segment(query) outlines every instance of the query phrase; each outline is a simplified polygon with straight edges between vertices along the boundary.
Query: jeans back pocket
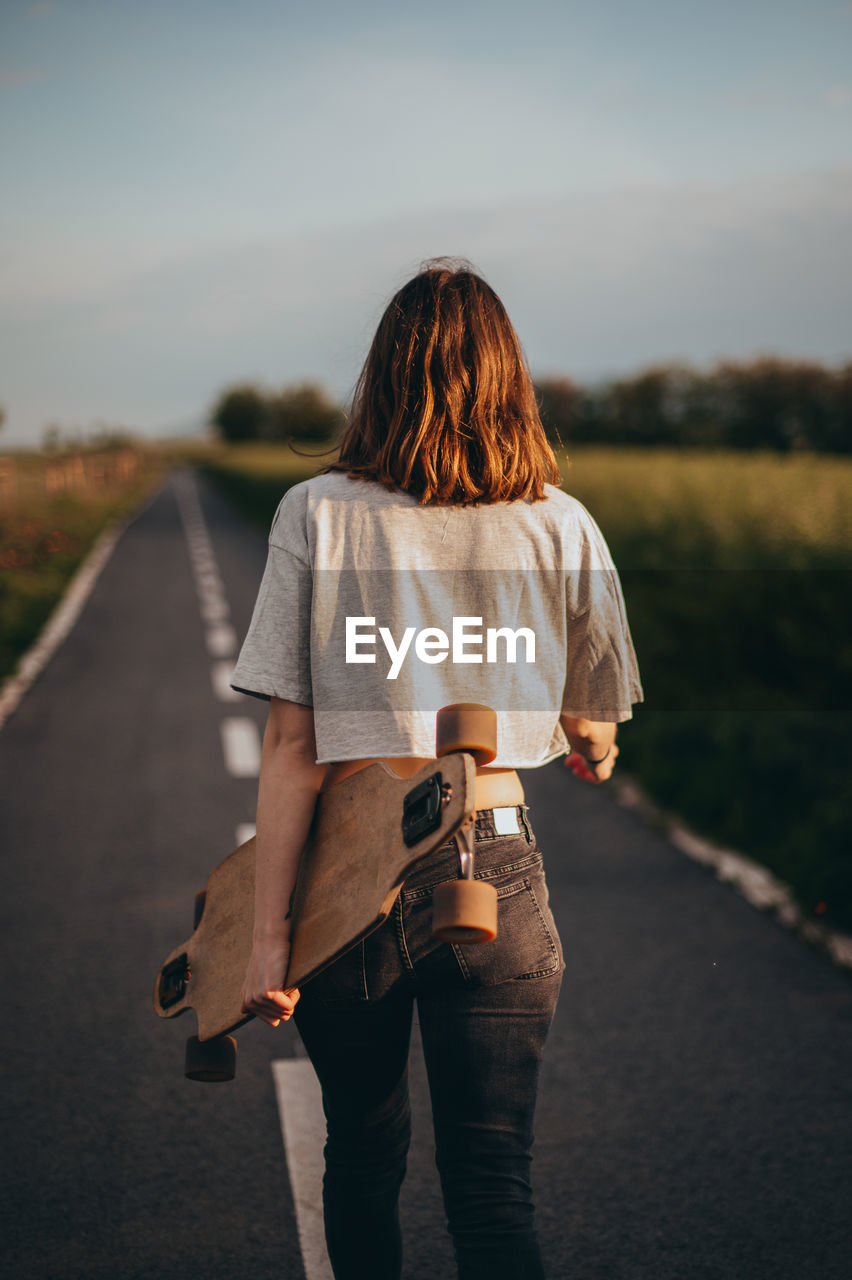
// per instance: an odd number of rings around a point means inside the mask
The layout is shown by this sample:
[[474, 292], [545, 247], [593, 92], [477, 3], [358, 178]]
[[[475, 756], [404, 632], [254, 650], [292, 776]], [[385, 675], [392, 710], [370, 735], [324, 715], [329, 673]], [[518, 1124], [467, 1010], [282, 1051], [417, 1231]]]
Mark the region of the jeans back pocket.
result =
[[544, 873], [538, 869], [497, 887], [498, 898], [498, 933], [494, 941], [477, 944], [452, 944], [466, 984], [473, 986], [489, 986], [512, 980], [524, 979], [529, 980], [549, 976], [563, 969], [562, 948], [549, 905]]

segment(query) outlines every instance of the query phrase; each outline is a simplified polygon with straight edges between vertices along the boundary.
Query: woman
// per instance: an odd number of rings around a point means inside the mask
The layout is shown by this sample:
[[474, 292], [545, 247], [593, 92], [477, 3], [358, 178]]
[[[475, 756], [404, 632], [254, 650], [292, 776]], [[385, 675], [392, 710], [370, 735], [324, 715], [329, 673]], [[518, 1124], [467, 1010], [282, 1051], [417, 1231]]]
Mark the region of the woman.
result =
[[[538, 1071], [561, 980], [562, 954], [517, 766], [534, 767], [572, 750], [567, 763], [595, 783], [609, 778], [617, 755], [616, 726], [642, 696], [617, 577], [602, 536], [582, 506], [555, 486], [559, 474], [538, 417], [532, 384], [516, 335], [498, 297], [467, 265], [441, 261], [428, 265], [395, 296], [383, 315], [362, 372], [337, 462], [285, 494], [272, 525], [266, 571], [232, 685], [271, 701], [263, 748], [257, 811], [257, 892], [254, 946], [243, 989], [244, 1008], [274, 1027], [293, 1014], [320, 1081], [328, 1124], [324, 1202], [327, 1245], [335, 1277], [389, 1280], [402, 1274], [397, 1204], [409, 1138], [407, 1060], [413, 1004], [416, 1000], [432, 1101], [437, 1159], [460, 1278], [531, 1280], [544, 1275], [535, 1229], [529, 1176]], [[458, 874], [455, 847], [446, 846], [417, 865], [383, 927], [299, 991], [282, 989], [289, 953], [288, 903], [318, 792], [378, 758], [406, 777], [434, 754], [434, 712], [453, 700], [486, 703], [498, 711], [498, 755], [491, 766], [476, 769], [476, 873], [496, 885], [500, 901], [498, 938], [479, 947], [438, 944], [430, 931], [432, 888]]]

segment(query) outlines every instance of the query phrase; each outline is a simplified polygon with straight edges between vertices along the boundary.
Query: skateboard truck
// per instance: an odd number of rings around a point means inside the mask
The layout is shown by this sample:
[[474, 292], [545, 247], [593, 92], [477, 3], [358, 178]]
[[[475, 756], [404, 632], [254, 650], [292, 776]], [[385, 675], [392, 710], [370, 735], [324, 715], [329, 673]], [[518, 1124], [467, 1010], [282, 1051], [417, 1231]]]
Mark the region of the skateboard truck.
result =
[[[475, 813], [454, 837], [459, 859], [459, 878], [437, 886], [433, 893], [433, 937], [443, 942], [472, 944], [493, 940], [497, 934], [497, 894], [492, 884], [475, 879], [474, 857]], [[487, 764], [496, 757], [497, 714], [490, 708], [479, 704], [461, 703], [442, 708], [437, 715], [437, 757], [460, 751], [472, 755], [477, 764]]]
[[440, 772], [436, 772], [409, 792], [404, 798], [402, 824], [403, 839], [406, 846], [411, 847], [440, 826], [442, 805], [445, 801], [445, 790]]
[[160, 973], [159, 984], [159, 1000], [162, 1007], [166, 1010], [181, 1000], [186, 993], [188, 981], [191, 975], [187, 954], [183, 953], [164, 967]]

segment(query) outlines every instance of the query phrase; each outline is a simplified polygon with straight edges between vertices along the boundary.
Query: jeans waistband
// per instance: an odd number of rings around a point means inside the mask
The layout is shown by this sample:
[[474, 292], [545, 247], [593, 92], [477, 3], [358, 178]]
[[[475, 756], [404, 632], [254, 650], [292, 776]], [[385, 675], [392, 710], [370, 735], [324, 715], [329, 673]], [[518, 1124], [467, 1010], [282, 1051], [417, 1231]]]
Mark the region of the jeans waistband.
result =
[[[474, 855], [474, 871], [476, 875], [492, 873], [504, 867], [525, 867], [541, 857], [530, 823], [527, 805], [507, 806], [502, 812], [516, 818], [518, 831], [502, 831], [498, 828], [506, 825], [505, 815], [501, 820], [501, 808], [478, 810], [476, 816]], [[459, 859], [455, 841], [451, 840], [420, 861], [405, 880], [404, 888], [406, 898], [412, 901], [431, 891], [431, 886], [458, 875]]]
[[492, 808], [477, 810], [475, 820], [475, 837], [491, 838], [502, 835], [522, 835], [529, 842], [533, 839], [528, 817], [528, 806], [522, 804], [511, 806], [496, 806]]

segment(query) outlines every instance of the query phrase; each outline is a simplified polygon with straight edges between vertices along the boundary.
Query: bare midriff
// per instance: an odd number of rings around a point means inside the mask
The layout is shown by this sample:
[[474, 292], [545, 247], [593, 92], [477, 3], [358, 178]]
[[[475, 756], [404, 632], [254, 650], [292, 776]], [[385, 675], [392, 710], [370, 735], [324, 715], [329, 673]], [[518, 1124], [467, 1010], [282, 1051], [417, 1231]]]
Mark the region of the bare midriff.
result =
[[[524, 803], [524, 790], [517, 770], [477, 766], [474, 803], [477, 810], [517, 805]], [[323, 783], [325, 789], [372, 763], [383, 763], [400, 777], [408, 777], [432, 762], [429, 758], [397, 757], [377, 761], [373, 759], [345, 761], [330, 764]]]

